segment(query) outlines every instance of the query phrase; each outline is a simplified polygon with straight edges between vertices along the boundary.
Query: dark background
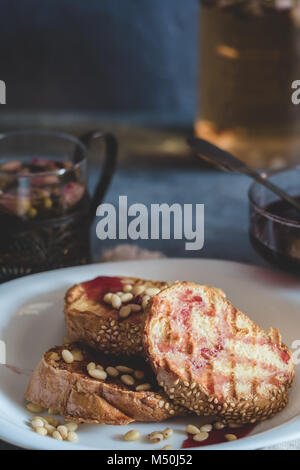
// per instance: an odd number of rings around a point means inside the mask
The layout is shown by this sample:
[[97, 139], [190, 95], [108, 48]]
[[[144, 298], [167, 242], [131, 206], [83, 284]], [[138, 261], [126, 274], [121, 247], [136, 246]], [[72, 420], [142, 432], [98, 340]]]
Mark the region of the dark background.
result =
[[1, 0], [0, 31], [0, 78], [7, 83], [7, 106], [0, 106], [0, 124], [8, 119], [20, 119], [20, 115], [35, 115], [47, 112], [57, 114], [62, 113], [103, 115], [127, 121], [141, 119], [145, 122], [176, 122], [184, 125], [192, 123], [195, 111], [196, 93], [195, 87], [198, 10], [198, 0]]

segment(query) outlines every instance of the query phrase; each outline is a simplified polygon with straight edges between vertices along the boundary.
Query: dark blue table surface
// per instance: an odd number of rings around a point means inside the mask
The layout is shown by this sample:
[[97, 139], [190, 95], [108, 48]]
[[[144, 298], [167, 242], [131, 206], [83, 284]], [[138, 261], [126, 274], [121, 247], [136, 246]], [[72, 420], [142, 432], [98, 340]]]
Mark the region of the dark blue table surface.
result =
[[[139, 162], [137, 159], [120, 165], [115, 175], [110, 188], [105, 198], [105, 202], [109, 202], [118, 207], [118, 195], [126, 195], [128, 199], [128, 204], [143, 203], [150, 209], [150, 203], [156, 203], [205, 204], [205, 243], [203, 249], [199, 251], [186, 251], [184, 240], [149, 240], [127, 241], [109, 240], [101, 241], [96, 238], [94, 228], [92, 233], [93, 241], [93, 252], [96, 259], [100, 256], [102, 249], [110, 248], [121, 243], [134, 243], [151, 250], [159, 250], [169, 257], [201, 257], [231, 260], [261, 265], [263, 263], [251, 246], [248, 235], [248, 189], [251, 182], [248, 178], [241, 175], [225, 173], [201, 167], [187, 158], [183, 160], [161, 160]], [[91, 188], [95, 180], [97, 171], [91, 170]]]

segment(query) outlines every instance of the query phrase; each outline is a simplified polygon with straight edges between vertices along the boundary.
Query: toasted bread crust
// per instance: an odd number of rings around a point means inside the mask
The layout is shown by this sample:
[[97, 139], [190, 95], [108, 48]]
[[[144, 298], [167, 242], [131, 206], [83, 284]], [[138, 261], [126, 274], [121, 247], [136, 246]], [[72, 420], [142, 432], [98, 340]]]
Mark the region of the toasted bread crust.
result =
[[[89, 283], [88, 282], [75, 285], [68, 290], [65, 296], [65, 319], [69, 336], [72, 341], [81, 341], [93, 348], [108, 354], [132, 356], [138, 354], [143, 356], [142, 336], [145, 318], [145, 312], [142, 306], [140, 312], [133, 313], [127, 318], [120, 318], [118, 310], [103, 301], [103, 298], [96, 299], [90, 298], [86, 287]], [[167, 286], [167, 283], [156, 281], [145, 281], [141, 279], [131, 278], [134, 285], [142, 285], [148, 283], [156, 287], [161, 288]], [[126, 284], [126, 277], [110, 278], [113, 279], [119, 279], [122, 286]], [[110, 279], [108, 278], [99, 277], [99, 292], [101, 289], [101, 279]], [[142, 300], [141, 296], [133, 301], [141, 304]], [[120, 286], [118, 290], [123, 289]]]
[[216, 289], [185, 282], [175, 284], [156, 295], [149, 303], [143, 339], [145, 350], [159, 383], [174, 402], [181, 404], [200, 415], [218, 415], [223, 422], [250, 423], [267, 419], [284, 408], [288, 400], [287, 391], [293, 381], [294, 373], [290, 350], [281, 342], [280, 333], [272, 328], [268, 334], [237, 309]]
[[[130, 362], [131, 367], [143, 368], [146, 375], [142, 382], [150, 382], [152, 387], [151, 391], [135, 391], [135, 386], [131, 387], [123, 384], [120, 378], [112, 378], [108, 376], [105, 381], [92, 378], [88, 373], [86, 366], [90, 362], [103, 365], [104, 369], [107, 365], [129, 365], [112, 358], [92, 351], [76, 342], [67, 346], [55, 347], [46, 352], [34, 371], [25, 394], [26, 400], [44, 407], [54, 409], [67, 419], [80, 422], [119, 425], [127, 424], [134, 421], [151, 422], [158, 422], [177, 415], [185, 414], [189, 411], [180, 406], [173, 404], [163, 390], [158, 387], [156, 381], [150, 368], [141, 360], [132, 358]], [[81, 351], [83, 355], [83, 360], [67, 364], [62, 359], [57, 361], [51, 359], [53, 353], [57, 353], [61, 359], [62, 350], [66, 348], [71, 351], [75, 349]]]

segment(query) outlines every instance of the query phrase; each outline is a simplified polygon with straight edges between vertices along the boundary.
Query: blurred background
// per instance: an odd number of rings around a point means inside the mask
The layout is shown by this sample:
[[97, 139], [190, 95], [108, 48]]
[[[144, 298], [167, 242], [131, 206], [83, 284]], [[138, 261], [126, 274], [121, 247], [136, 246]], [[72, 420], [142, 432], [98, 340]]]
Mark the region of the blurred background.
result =
[[[0, 129], [43, 126], [78, 133], [90, 127], [114, 125], [122, 136], [123, 145], [131, 138], [129, 130], [133, 127], [145, 130], [135, 129], [133, 146], [145, 145], [146, 128], [192, 128], [196, 105], [196, 74], [198, 7], [197, 0], [182, 1], [178, 0], [84, 0], [25, 0], [3, 0], [1, 4], [0, 31], [0, 48], [1, 78], [7, 84], [7, 105], [0, 107]], [[150, 134], [150, 141], [154, 138], [158, 145], [161, 136]], [[169, 142], [160, 143], [164, 148]], [[149, 151], [149, 139], [145, 148]]]
[[[128, 194], [130, 204], [137, 201], [147, 204], [158, 202], [204, 203], [206, 208], [206, 242], [204, 250], [196, 255], [258, 262], [248, 242], [248, 178], [236, 175], [224, 175], [199, 162], [186, 146], [186, 136], [193, 132], [230, 150], [255, 168], [280, 167], [300, 161], [300, 113], [291, 100], [291, 83], [300, 78], [300, 25], [299, 2], [295, 0], [201, 0], [42, 0], [2, 0], [0, 20], [0, 79], [7, 83], [7, 105], [0, 105], [0, 130], [41, 128], [68, 132], [77, 136], [94, 127], [112, 131], [118, 137], [120, 152], [118, 169], [105, 200], [116, 203], [119, 194]], [[195, 256], [194, 252], [186, 253], [180, 243], [175, 240], [171, 243], [151, 241], [139, 244], [164, 251], [168, 256]], [[98, 147], [90, 152], [94, 167], [90, 166], [92, 188], [100, 171]], [[98, 240], [94, 240], [94, 252], [98, 255], [102, 249]], [[235, 223], [239, 213], [239, 225]], [[115, 243], [108, 240], [109, 247]]]

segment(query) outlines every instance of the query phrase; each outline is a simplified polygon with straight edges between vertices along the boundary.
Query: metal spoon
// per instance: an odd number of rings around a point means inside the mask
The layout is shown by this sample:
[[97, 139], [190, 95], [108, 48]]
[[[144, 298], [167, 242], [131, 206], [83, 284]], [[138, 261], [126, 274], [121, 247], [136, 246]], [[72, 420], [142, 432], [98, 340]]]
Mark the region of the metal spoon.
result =
[[207, 141], [203, 139], [192, 137], [188, 137], [187, 140], [188, 145], [199, 153], [203, 157], [211, 163], [227, 171], [238, 172], [247, 175], [266, 187], [299, 211], [300, 211], [300, 203], [290, 196], [284, 191], [254, 170], [250, 168], [243, 162], [228, 152], [223, 150]]

